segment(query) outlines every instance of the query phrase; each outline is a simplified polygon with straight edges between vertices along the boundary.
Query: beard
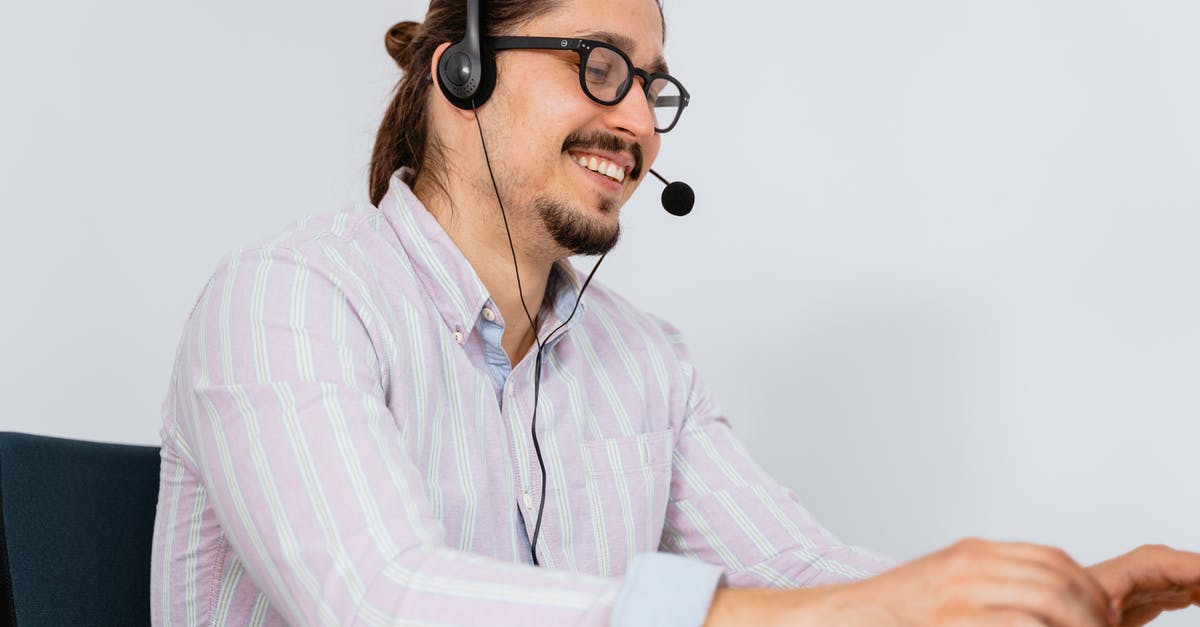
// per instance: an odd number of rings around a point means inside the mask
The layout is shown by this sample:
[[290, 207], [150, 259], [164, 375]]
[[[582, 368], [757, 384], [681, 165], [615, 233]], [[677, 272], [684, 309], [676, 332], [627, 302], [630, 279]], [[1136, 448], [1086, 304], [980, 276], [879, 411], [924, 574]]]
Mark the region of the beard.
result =
[[[544, 226], [558, 245], [576, 255], [591, 256], [605, 254], [617, 244], [620, 236], [620, 224], [614, 221], [611, 226], [591, 221], [570, 208], [566, 203], [546, 198], [540, 198], [534, 201], [534, 207]], [[599, 207], [602, 213], [607, 214], [615, 210], [615, 204], [611, 199], [601, 199]]]
[[[608, 253], [617, 243], [620, 236], [620, 225], [614, 221], [611, 226], [587, 218], [581, 211], [575, 210], [568, 203], [545, 197], [534, 199], [533, 207], [546, 230], [560, 247], [576, 255], [594, 256]], [[634, 159], [634, 163], [628, 176], [630, 180], [637, 181], [641, 176], [643, 165], [643, 153], [641, 144], [626, 142], [608, 133], [598, 132], [585, 133], [581, 131], [570, 134], [563, 142], [562, 152], [565, 156], [570, 150], [594, 148], [615, 152], [629, 152]], [[602, 214], [609, 214], [616, 210], [618, 203], [611, 198], [603, 197], [599, 201], [598, 208]]]

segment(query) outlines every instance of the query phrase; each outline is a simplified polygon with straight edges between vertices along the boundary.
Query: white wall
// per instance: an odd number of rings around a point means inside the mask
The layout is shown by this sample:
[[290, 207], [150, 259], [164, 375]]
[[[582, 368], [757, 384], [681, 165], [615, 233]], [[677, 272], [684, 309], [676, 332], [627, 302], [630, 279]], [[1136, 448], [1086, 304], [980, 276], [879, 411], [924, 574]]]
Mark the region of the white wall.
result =
[[[625, 209], [626, 236], [600, 277], [688, 332], [694, 354], [752, 451], [831, 528], [849, 540], [907, 559], [967, 535], [1054, 543], [1091, 562], [1153, 540], [1200, 551], [1200, 494], [1195, 485], [1200, 428], [1200, 293], [1200, 82], [1195, 81], [1200, 5], [1187, 1], [1009, 0], [1003, 2], [840, 0], [711, 3], [668, 1], [668, 58], [695, 97], [657, 164], [666, 175], [692, 181], [700, 200], [693, 216], [678, 220], [658, 210], [653, 182]], [[219, 255], [309, 212], [334, 210], [365, 195], [365, 171], [374, 130], [397, 75], [380, 42], [388, 25], [423, 14], [420, 0], [357, 2], [352, 10], [282, 1], [181, 3], [116, 0], [104, 3], [0, 3], [0, 352], [0, 428], [102, 440], [154, 443], [177, 333]]]

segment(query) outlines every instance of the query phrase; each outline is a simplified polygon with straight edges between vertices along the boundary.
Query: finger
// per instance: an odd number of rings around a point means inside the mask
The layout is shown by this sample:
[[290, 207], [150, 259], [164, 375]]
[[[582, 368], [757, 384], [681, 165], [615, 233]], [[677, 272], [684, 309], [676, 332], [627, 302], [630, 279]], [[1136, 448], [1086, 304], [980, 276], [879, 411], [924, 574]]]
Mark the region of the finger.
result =
[[1194, 591], [1181, 589], [1161, 591], [1136, 595], [1126, 609], [1130, 611], [1143, 608], [1155, 608], [1161, 611], [1166, 611], [1182, 609], [1195, 604]]
[[1060, 549], [1038, 545], [1018, 543], [1001, 544], [1004, 555], [1010, 558], [1029, 561], [1060, 575], [1068, 577], [1076, 589], [1086, 594], [1099, 609], [1106, 622], [1111, 620], [1110, 612], [1114, 606], [1108, 593], [1091, 573]]
[[1131, 552], [1138, 557], [1138, 562], [1158, 573], [1173, 585], [1188, 588], [1200, 588], [1200, 553], [1196, 553], [1177, 550], [1163, 545], [1146, 545]]
[[1051, 627], [1106, 627], [1110, 624], [1106, 609], [1097, 605], [1089, 596], [1076, 588], [1068, 578], [1057, 576], [1042, 567], [1025, 562], [1010, 562], [1002, 567], [992, 569], [987, 576], [972, 583], [969, 594], [977, 605], [991, 611], [1022, 613], [1043, 622]]
[[[1135, 614], [1150, 616], [1165, 610], [1178, 609], [1197, 602], [1190, 599], [1200, 591], [1200, 553], [1181, 551], [1162, 545], [1145, 545], [1132, 551], [1097, 565], [1089, 570], [1099, 578], [1106, 581], [1113, 595], [1114, 606], [1121, 608], [1126, 619]], [[1142, 624], [1134, 620], [1133, 624]]]
[[1158, 592], [1151, 594], [1139, 594], [1134, 596], [1133, 600], [1123, 612], [1121, 625], [1136, 626], [1142, 626], [1152, 621], [1164, 612], [1186, 608], [1192, 604], [1191, 593], [1181, 590], [1177, 590], [1173, 592]]

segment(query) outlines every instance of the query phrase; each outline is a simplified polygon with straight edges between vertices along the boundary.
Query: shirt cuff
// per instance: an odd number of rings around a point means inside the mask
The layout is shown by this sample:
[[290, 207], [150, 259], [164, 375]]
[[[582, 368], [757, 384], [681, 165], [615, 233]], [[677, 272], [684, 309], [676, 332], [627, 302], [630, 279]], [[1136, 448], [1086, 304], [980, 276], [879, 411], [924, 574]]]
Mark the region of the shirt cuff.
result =
[[704, 562], [666, 553], [644, 553], [636, 555], [625, 576], [625, 580], [613, 607], [611, 624], [615, 627], [654, 625], [666, 627], [699, 627], [705, 622], [714, 592], [722, 573], [722, 568]]

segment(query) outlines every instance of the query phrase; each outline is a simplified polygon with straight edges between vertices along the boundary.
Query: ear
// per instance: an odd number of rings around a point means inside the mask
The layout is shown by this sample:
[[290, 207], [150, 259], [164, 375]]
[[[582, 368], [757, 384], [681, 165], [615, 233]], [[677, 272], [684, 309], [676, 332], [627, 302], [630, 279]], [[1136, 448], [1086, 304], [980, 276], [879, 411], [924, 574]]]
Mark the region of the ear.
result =
[[462, 109], [456, 106], [448, 100], [445, 94], [441, 89], [440, 78], [438, 70], [440, 59], [443, 54], [452, 44], [451, 42], [443, 42], [437, 46], [432, 56], [429, 69], [429, 74], [432, 78], [434, 91], [438, 95], [437, 104], [457, 113], [468, 120], [474, 120], [474, 112]]

